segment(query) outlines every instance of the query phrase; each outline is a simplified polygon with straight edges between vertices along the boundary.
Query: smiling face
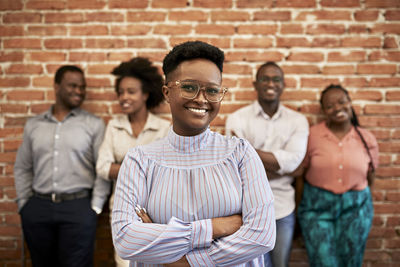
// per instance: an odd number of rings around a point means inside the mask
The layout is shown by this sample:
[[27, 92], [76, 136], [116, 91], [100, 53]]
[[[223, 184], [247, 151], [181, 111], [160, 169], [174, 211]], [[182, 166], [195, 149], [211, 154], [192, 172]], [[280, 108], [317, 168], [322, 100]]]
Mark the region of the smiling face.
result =
[[59, 105], [68, 110], [71, 110], [75, 108], [80, 107], [84, 100], [86, 95], [86, 85], [84, 77], [81, 72], [70, 71], [66, 71], [63, 76], [60, 83], [57, 83], [54, 85], [56, 97], [56, 104]]
[[124, 77], [120, 82], [117, 90], [118, 100], [121, 107], [122, 112], [126, 114], [133, 114], [146, 108], [146, 102], [148, 98], [148, 94], [143, 93], [141, 80], [131, 77]]
[[333, 123], [337, 124], [348, 123], [351, 121], [352, 115], [351, 102], [347, 95], [342, 90], [338, 89], [331, 89], [324, 94], [322, 100], [322, 109], [327, 118], [328, 123]]
[[257, 75], [256, 80], [253, 84], [256, 90], [258, 95], [258, 99], [260, 103], [270, 104], [271, 103], [278, 103], [281, 95], [284, 89], [285, 84], [284, 83], [284, 79], [282, 71], [276, 66], [270, 65], [271, 66], [266, 66], [259, 70]]
[[168, 86], [163, 86], [163, 92], [166, 99], [170, 106], [172, 117], [174, 133], [184, 136], [191, 136], [199, 134], [206, 130], [213, 119], [217, 116], [220, 106], [220, 102], [208, 102], [204, 96], [204, 92], [202, 89], [195, 98], [191, 100], [185, 98], [181, 96], [180, 87], [172, 84], [177, 80], [182, 81], [187, 81], [187, 80], [199, 82], [200, 84], [221, 85], [222, 78], [221, 73], [217, 66], [211, 61], [204, 59], [194, 59], [192, 60], [184, 61], [173, 71], [168, 76]]

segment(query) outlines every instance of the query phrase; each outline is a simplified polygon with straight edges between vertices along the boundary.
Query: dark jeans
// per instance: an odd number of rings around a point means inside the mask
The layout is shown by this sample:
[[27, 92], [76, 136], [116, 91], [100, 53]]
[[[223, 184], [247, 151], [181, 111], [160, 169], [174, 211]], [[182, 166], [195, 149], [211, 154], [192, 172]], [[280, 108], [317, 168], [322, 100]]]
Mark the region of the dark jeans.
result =
[[21, 210], [22, 227], [31, 256], [34, 267], [53, 267], [57, 266], [62, 267], [88, 267], [93, 266], [93, 257], [97, 218], [96, 213], [91, 209], [90, 198], [85, 198], [66, 201], [59, 203], [54, 203], [49, 200], [40, 199], [36, 197], [32, 197]]

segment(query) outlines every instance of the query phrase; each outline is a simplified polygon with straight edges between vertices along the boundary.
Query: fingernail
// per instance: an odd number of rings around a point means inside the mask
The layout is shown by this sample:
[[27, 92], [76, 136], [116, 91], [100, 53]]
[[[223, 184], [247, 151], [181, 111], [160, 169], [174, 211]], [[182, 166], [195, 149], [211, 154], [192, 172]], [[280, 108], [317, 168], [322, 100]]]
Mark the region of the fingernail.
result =
[[139, 208], [137, 207], [135, 207], [135, 211], [138, 213], [140, 213], [141, 212]]
[[143, 210], [146, 214], [147, 212], [145, 208], [144, 207]]

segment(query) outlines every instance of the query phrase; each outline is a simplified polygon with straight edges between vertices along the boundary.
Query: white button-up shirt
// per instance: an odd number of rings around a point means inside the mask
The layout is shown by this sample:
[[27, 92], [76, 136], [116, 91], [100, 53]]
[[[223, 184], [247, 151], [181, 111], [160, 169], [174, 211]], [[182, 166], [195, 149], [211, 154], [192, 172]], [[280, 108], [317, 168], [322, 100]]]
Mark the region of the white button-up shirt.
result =
[[255, 149], [273, 153], [279, 164], [280, 168], [277, 172], [281, 177], [269, 180], [275, 199], [275, 210], [276, 220], [287, 216], [294, 211], [295, 207], [294, 193], [294, 189], [292, 185], [294, 178], [286, 174], [293, 172], [301, 163], [306, 153], [309, 130], [308, 122], [305, 116], [280, 104], [276, 113], [271, 118], [264, 112], [257, 100], [254, 103], [240, 109], [228, 116], [226, 123], [226, 134], [231, 135], [232, 131], [239, 137], [247, 139]]

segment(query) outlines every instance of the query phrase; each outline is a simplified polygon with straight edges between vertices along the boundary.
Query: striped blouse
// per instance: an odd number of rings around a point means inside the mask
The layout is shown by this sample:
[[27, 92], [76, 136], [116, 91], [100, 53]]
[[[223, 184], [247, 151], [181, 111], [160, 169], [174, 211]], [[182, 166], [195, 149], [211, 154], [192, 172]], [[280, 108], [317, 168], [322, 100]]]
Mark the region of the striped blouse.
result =
[[[225, 137], [208, 129], [197, 136], [178, 136], [171, 128], [167, 137], [148, 145], [133, 148], [127, 153], [120, 169], [112, 214], [112, 228], [114, 245], [118, 253], [122, 258], [131, 260], [131, 267], [135, 261], [137, 266], [155, 266], [176, 261], [185, 255], [191, 266], [263, 266], [263, 254], [271, 250], [275, 243], [275, 219], [272, 193], [262, 163], [254, 149], [243, 139]], [[226, 216], [242, 213], [243, 224], [239, 230], [232, 235], [213, 240], [211, 218]], [[134, 211], [136, 204], [145, 207], [153, 223], [142, 223]]]

